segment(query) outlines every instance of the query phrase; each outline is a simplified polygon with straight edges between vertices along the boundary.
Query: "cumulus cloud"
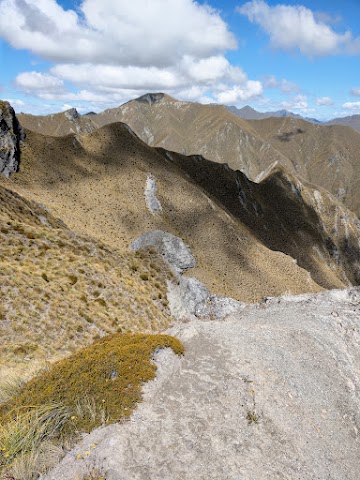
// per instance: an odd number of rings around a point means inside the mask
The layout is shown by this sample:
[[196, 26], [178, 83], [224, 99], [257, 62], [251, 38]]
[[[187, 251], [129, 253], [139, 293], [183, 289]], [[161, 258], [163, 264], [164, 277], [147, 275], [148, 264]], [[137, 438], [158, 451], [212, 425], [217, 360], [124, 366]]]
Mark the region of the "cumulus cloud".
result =
[[15, 48], [27, 49], [40, 56], [50, 60], [73, 63], [86, 62], [101, 64], [121, 64], [137, 66], [154, 66], [161, 67], [173, 65], [178, 58], [188, 55], [201, 59], [237, 46], [235, 39], [216, 10], [191, 0], [139, 0], [132, 2], [125, 0], [83, 0], [78, 11], [64, 9], [54, 0], [1, 0], [0, 5], [0, 34]]
[[282, 102], [281, 105], [284, 108], [288, 110], [299, 110], [303, 112], [304, 113], [308, 113], [315, 110], [309, 109], [308, 104], [308, 100], [306, 95], [304, 95], [300, 94], [295, 96], [292, 100]]
[[[356, 112], [360, 112], [360, 101], [356, 101], [358, 102], [347, 102], [342, 105], [345, 109], [350, 110], [356, 111]], [[356, 113], [355, 112], [351, 112], [354, 113]]]
[[0, 35], [16, 48], [26, 49], [39, 56], [51, 61], [53, 65], [47, 73], [32, 71], [19, 74], [14, 83], [20, 90], [43, 100], [68, 102], [72, 101], [105, 102], [112, 103], [138, 96], [148, 91], [164, 91], [180, 98], [210, 102], [230, 98], [235, 101], [246, 100], [262, 94], [261, 82], [249, 80], [245, 72], [229, 63], [225, 56], [227, 50], [236, 48], [236, 40], [217, 10], [192, 0], [139, 0], [132, 2], [125, 0], [82, 0], [77, 10], [65, 9], [55, 0], [0, 0]]
[[295, 92], [300, 90], [298, 86], [298, 85], [285, 79], [278, 80], [274, 75], [267, 75], [264, 79], [264, 86], [267, 88], [279, 88], [282, 93], [286, 93]]
[[350, 94], [353, 96], [360, 96], [360, 88], [353, 88], [352, 90], [351, 88]]
[[353, 54], [360, 53], [360, 40], [352, 38], [351, 32], [338, 33], [326, 23], [324, 16], [315, 15], [313, 11], [303, 6], [299, 5], [292, 6], [280, 4], [273, 6], [268, 5], [264, 0], [252, 0], [237, 8], [238, 13], [246, 16], [251, 22], [257, 24], [270, 36], [271, 47], [288, 51], [297, 50], [310, 57], [330, 55], [345, 51]]
[[62, 93], [65, 89], [64, 82], [60, 79], [48, 74], [45, 74], [34, 71], [30, 72], [23, 72], [17, 76], [15, 82], [16, 86], [27, 93], [34, 93], [34, 91], [43, 92]]
[[315, 100], [316, 105], [321, 106], [329, 106], [334, 104], [333, 100], [329, 97], [320, 97]]
[[236, 105], [239, 103], [253, 99], [261, 95], [263, 91], [261, 82], [249, 80], [241, 86], [235, 86], [229, 89], [220, 92], [216, 95], [216, 99], [218, 103], [229, 105]]

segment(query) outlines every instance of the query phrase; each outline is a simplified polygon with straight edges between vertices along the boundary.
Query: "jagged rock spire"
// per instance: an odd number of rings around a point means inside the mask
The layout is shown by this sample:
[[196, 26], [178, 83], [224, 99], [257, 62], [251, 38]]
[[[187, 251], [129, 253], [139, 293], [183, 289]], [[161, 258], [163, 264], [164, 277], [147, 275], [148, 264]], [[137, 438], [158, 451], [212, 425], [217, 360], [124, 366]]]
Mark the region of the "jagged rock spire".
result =
[[0, 100], [0, 174], [1, 174], [7, 177], [18, 170], [20, 157], [20, 143], [24, 140], [25, 136], [23, 130], [18, 121], [14, 111], [9, 102], [3, 101]]

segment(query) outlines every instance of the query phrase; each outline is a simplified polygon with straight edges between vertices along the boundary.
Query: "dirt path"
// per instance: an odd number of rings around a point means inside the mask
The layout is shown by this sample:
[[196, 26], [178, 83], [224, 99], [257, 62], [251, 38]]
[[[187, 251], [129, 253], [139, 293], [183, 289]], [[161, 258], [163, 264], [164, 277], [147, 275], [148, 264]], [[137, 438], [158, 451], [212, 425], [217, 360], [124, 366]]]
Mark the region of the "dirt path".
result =
[[[271, 300], [259, 305], [246, 307], [239, 315], [222, 322], [192, 322], [174, 327], [170, 332], [181, 338], [187, 348], [184, 358], [179, 359], [168, 350], [157, 353], [158, 371], [157, 379], [145, 387], [144, 401], [126, 424], [101, 428], [89, 435], [47, 476], [46, 480], [73, 480], [86, 474], [94, 466], [102, 469], [107, 480], [311, 480], [358, 480], [360, 463], [359, 429], [360, 425], [359, 393], [360, 381], [360, 290], [334, 291], [321, 294]], [[76, 459], [79, 453], [85, 459]]]

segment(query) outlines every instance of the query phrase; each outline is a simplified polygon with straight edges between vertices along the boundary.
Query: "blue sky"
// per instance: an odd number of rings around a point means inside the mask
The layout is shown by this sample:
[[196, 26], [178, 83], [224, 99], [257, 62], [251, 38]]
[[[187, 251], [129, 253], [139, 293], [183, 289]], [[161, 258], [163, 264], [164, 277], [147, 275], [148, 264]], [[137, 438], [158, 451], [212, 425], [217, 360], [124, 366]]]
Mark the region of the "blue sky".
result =
[[119, 105], [148, 91], [163, 91], [182, 100], [221, 103], [241, 107], [248, 104], [263, 112], [285, 108], [301, 115], [323, 119], [360, 113], [360, 4], [359, 0], [279, 1], [272, 0], [228, 1], [213, 0], [195, 2], [191, 0], [92, 0], [0, 0], [0, 97], [11, 101], [17, 111], [45, 114], [75, 107], [81, 112], [92, 110], [98, 111]]

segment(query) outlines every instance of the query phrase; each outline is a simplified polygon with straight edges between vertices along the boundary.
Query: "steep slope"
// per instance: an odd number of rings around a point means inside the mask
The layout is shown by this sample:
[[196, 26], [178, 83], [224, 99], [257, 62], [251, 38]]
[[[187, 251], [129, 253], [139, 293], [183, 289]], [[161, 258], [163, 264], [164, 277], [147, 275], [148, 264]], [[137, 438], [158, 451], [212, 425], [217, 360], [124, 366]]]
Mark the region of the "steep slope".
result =
[[359, 153], [360, 149], [360, 134], [347, 127], [315, 125], [298, 119], [290, 118], [280, 119], [272, 118], [259, 121], [248, 121], [251, 125], [266, 142], [290, 160], [292, 167], [292, 171], [306, 180], [327, 190], [340, 200], [349, 208], [359, 215], [360, 211], [360, 197], [359, 193], [360, 171]]
[[324, 124], [328, 125], [339, 125], [348, 126], [359, 132], [360, 132], [360, 116], [359, 114], [357, 115], [353, 115], [345, 117], [336, 118], [329, 121]]
[[326, 127], [295, 118], [270, 118], [259, 121], [246, 121], [231, 114], [224, 106], [209, 106], [185, 102], [179, 102], [166, 96], [160, 97], [156, 96], [150, 103], [142, 98], [130, 102], [116, 109], [110, 110], [96, 116], [96, 123], [100, 126], [115, 120], [127, 123], [141, 139], [150, 145], [161, 147], [187, 155], [200, 154], [209, 160], [228, 164], [233, 170], [242, 170], [252, 181], [276, 161], [306, 180], [329, 191], [357, 214], [360, 215], [360, 201], [359, 190], [360, 168], [359, 156], [360, 148], [360, 135], [351, 129], [338, 126]]
[[[33, 198], [49, 206], [54, 213], [64, 219], [71, 228], [78, 232], [88, 234], [104, 242], [113, 248], [127, 249], [136, 238], [148, 231], [159, 229], [172, 233], [182, 238], [190, 247], [197, 261], [197, 267], [191, 271], [215, 293], [246, 301], [256, 301], [267, 295], [277, 295], [287, 291], [294, 293], [309, 291], [319, 291], [320, 287], [311, 279], [306, 271], [298, 267], [291, 258], [280, 252], [271, 251], [243, 224], [228, 212], [211, 191], [199, 187], [194, 180], [171, 161], [171, 154], [150, 148], [131, 133], [126, 125], [118, 123], [107, 126], [89, 135], [80, 137], [70, 136], [59, 138], [42, 136], [29, 131], [24, 149], [20, 172], [6, 181], [20, 192], [30, 192]], [[154, 196], [158, 201], [161, 209], [150, 212]], [[328, 281], [333, 285], [344, 285], [343, 280], [335, 277]]]
[[55, 136], [61, 136], [73, 133], [89, 133], [95, 130], [97, 127], [93, 124], [91, 115], [87, 115], [81, 116], [74, 107], [64, 112], [43, 116], [38, 116], [22, 113], [17, 115], [19, 121], [25, 128], [42, 133], [46, 135]]
[[178, 165], [185, 171], [203, 188], [212, 193], [232, 215], [245, 225], [270, 249], [284, 252], [294, 258], [300, 266], [311, 272], [313, 279], [325, 288], [331, 288], [339, 281], [355, 285], [360, 283], [360, 266], [359, 259], [360, 237], [360, 222], [356, 216], [328, 193], [300, 180], [288, 172], [280, 164], [275, 164], [259, 178], [257, 183], [251, 181], [240, 171], [235, 172], [225, 166], [201, 158], [183, 157], [173, 157]]
[[301, 182], [278, 164], [272, 167], [258, 184], [252, 182], [243, 174], [199, 156], [189, 157], [149, 147], [139, 140], [126, 125], [118, 123], [106, 126], [87, 136], [47, 137], [28, 132], [28, 140], [23, 152], [22, 169], [11, 181], [14, 188], [26, 189], [42, 202], [48, 205], [74, 229], [93, 236], [116, 248], [127, 249], [136, 238], [147, 231], [158, 229], [170, 232], [184, 239], [192, 250], [198, 263], [193, 273], [216, 293], [246, 301], [255, 301], [267, 295], [274, 295], [289, 291], [294, 292], [313, 291], [319, 288], [292, 259], [309, 272], [317, 284], [327, 289], [360, 283], [358, 259], [360, 232], [358, 218], [326, 192]]
[[153, 252], [137, 254], [128, 252], [121, 253], [85, 235], [76, 234], [37, 203], [28, 200], [0, 185], [0, 341], [1, 347], [0, 370], [0, 392], [9, 372], [16, 370], [18, 374], [25, 370], [25, 374], [44, 366], [47, 361], [68, 355], [82, 346], [91, 344], [95, 339], [108, 333], [124, 330], [149, 332], [162, 330], [171, 323], [166, 298], [166, 281], [173, 276], [160, 256]]

